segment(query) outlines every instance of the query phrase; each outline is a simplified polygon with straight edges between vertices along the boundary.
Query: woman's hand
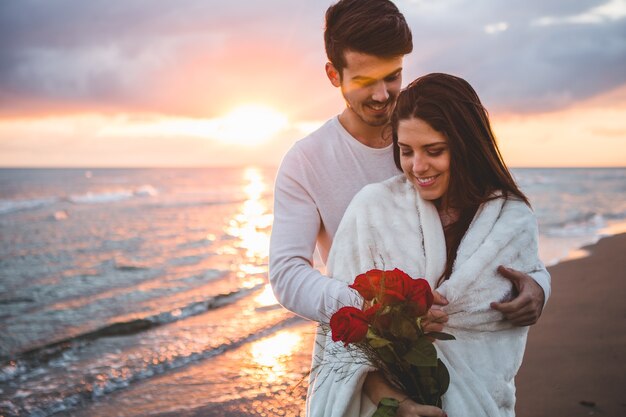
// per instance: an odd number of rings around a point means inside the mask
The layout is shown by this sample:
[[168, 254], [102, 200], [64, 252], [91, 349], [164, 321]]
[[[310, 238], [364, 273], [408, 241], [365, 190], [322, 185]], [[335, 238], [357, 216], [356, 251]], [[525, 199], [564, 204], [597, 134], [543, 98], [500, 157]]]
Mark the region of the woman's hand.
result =
[[447, 417], [446, 413], [439, 408], [432, 406], [418, 404], [408, 398], [405, 394], [389, 384], [381, 373], [377, 371], [368, 373], [363, 386], [363, 391], [370, 399], [374, 404], [378, 404], [384, 398], [393, 398], [401, 402], [396, 415], [398, 417]]
[[447, 415], [444, 411], [439, 408], [432, 406], [418, 404], [413, 401], [408, 399], [402, 401], [396, 413], [396, 417], [447, 417]]
[[444, 324], [448, 322], [448, 315], [440, 307], [448, 304], [448, 301], [441, 295], [437, 291], [433, 291], [434, 300], [433, 305], [428, 312], [426, 316], [422, 321], [422, 328], [425, 333], [432, 332], [442, 332]]

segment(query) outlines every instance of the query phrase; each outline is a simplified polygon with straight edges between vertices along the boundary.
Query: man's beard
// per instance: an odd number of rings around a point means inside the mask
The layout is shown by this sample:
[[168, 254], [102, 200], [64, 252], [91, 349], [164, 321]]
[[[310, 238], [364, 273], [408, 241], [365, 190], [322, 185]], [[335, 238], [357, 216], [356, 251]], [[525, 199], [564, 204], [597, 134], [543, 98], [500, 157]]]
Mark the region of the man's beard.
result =
[[364, 123], [370, 126], [374, 127], [378, 127], [386, 125], [389, 121], [395, 104], [396, 96], [390, 96], [388, 100], [385, 103], [385, 113], [378, 116], [368, 116], [364, 110], [371, 104], [381, 104], [380, 102], [372, 101], [371, 100], [363, 103], [361, 106], [362, 111], [358, 111], [348, 102], [349, 107], [357, 116]]

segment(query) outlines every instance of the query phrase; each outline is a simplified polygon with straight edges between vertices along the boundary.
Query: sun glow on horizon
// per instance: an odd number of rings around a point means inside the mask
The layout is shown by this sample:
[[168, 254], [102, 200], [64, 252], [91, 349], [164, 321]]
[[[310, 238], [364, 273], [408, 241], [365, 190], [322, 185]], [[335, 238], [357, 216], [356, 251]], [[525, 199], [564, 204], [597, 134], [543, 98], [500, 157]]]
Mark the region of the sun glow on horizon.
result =
[[231, 144], [250, 145], [258, 145], [266, 141], [288, 126], [287, 116], [267, 106], [254, 104], [247, 104], [237, 107], [225, 116], [219, 119], [216, 134], [216, 138], [221, 141]]

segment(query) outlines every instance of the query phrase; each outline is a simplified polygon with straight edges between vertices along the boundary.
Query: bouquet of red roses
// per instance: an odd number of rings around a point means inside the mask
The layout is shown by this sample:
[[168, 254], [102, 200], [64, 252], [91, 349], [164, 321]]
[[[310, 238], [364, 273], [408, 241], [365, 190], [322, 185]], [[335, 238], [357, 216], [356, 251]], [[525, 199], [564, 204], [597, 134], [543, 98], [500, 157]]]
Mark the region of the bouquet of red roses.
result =
[[[357, 349], [367, 357], [371, 364], [383, 372], [388, 381], [403, 391], [417, 403], [441, 407], [442, 397], [449, 385], [449, 374], [443, 362], [437, 358], [437, 353], [433, 343], [434, 339], [445, 340], [455, 339], [452, 335], [439, 332], [424, 333], [422, 323], [433, 303], [433, 296], [429, 283], [424, 279], [414, 279], [397, 268], [391, 271], [385, 271], [374, 269], [358, 276], [350, 287], [358, 291], [371, 306], [364, 311], [354, 307], [342, 307], [330, 319], [332, 340]], [[399, 404], [397, 400], [385, 399], [379, 404], [377, 413], [373, 416], [394, 416]]]

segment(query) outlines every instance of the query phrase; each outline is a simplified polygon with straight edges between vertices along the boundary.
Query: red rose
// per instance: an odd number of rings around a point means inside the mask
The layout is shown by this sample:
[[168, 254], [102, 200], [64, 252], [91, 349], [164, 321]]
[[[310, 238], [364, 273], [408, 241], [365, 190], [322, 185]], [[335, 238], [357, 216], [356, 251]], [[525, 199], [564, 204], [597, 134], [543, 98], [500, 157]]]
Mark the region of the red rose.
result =
[[365, 273], [358, 275], [355, 279], [354, 283], [349, 286], [359, 292], [359, 293], [365, 300], [370, 301], [378, 295], [380, 291], [380, 285], [382, 277], [385, 272], [377, 269], [373, 269]]
[[382, 304], [377, 303], [372, 306], [366, 310], [365, 309], [364, 314], [368, 323], [373, 323], [371, 322], [375, 319], [377, 312], [382, 308]]
[[381, 302], [386, 305], [406, 301], [410, 292], [413, 280], [411, 277], [399, 269], [396, 268], [391, 271], [385, 271], [381, 284], [382, 289]]
[[416, 315], [421, 316], [425, 315], [431, 307], [434, 299], [429, 283], [424, 279], [419, 279], [411, 280], [407, 297], [408, 301], [414, 309]]
[[340, 309], [331, 317], [330, 324], [332, 335], [332, 340], [335, 342], [342, 341], [346, 346], [350, 343], [358, 343], [364, 339], [368, 330], [368, 318], [363, 311], [355, 307], [347, 306]]

